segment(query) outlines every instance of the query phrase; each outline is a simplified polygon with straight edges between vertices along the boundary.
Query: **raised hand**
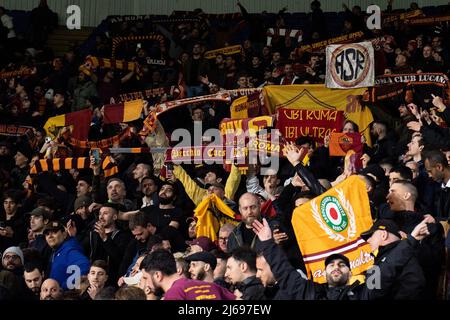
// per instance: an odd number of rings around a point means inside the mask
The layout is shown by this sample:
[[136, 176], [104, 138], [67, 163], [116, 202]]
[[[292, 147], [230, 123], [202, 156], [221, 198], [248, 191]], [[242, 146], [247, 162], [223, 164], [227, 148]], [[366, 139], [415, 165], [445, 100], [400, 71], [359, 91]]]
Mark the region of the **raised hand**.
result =
[[420, 241], [422, 240], [429, 235], [430, 235], [427, 224], [429, 220], [429, 218], [427, 216], [422, 222], [417, 225], [411, 233], [411, 236], [415, 238], [416, 240]]
[[302, 155], [301, 151], [294, 143], [290, 142], [291, 143], [287, 143], [283, 151], [284, 156], [286, 156], [289, 161], [294, 167], [301, 162], [300, 161]]
[[301, 178], [299, 177], [297, 173], [296, 173], [294, 177], [292, 179], [291, 184], [296, 187], [300, 187], [300, 188], [305, 186], [305, 184]]
[[407, 123], [407, 125], [408, 129], [409, 129], [416, 132], [420, 132], [420, 130], [422, 126], [420, 122], [416, 121], [411, 121]]
[[99, 222], [96, 222], [95, 224], [94, 231], [98, 233], [100, 238], [103, 240], [101, 241], [106, 241], [107, 239], [107, 237], [104, 226]]
[[413, 103], [411, 103], [407, 105], [408, 108], [413, 115], [418, 119], [420, 118], [419, 110], [418, 106]]
[[442, 97], [438, 96], [436, 96], [433, 94], [431, 95], [433, 99], [432, 100], [432, 104], [436, 107], [437, 107], [439, 112], [443, 112], [445, 110], [446, 106], [443, 101]]
[[367, 167], [369, 162], [371, 158], [370, 156], [365, 153], [360, 159], [362, 162], [362, 167], [365, 168]]
[[260, 241], [264, 241], [268, 240], [272, 238], [272, 231], [266, 219], [264, 218], [262, 223], [257, 220], [254, 221], [252, 225], [253, 229], [253, 230], [260, 240]]

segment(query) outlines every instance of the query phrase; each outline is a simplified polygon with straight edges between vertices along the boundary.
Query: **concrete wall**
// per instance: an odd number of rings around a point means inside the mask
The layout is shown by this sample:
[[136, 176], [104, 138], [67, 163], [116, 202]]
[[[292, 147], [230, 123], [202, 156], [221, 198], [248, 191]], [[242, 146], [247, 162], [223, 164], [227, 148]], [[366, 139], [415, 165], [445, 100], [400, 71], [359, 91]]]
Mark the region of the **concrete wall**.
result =
[[[82, 14], [81, 22], [83, 26], [97, 26], [107, 15], [129, 15], [152, 14], [169, 14], [174, 10], [192, 10], [196, 8], [201, 8], [208, 13], [230, 13], [239, 11], [234, 0], [119, 0], [48, 0], [49, 6], [52, 10], [57, 12], [60, 18], [60, 24], [65, 24], [67, 7], [72, 4], [80, 6]], [[286, 0], [282, 1], [266, 0], [241, 0], [248, 11], [256, 13], [265, 10], [269, 12], [276, 12], [284, 6], [287, 6], [289, 12], [310, 12], [309, 5], [311, 1], [307, 0]], [[350, 8], [357, 3], [365, 10], [369, 4], [378, 4], [383, 10], [386, 6], [388, 0], [348, 0], [344, 1], [326, 0], [321, 1], [323, 11], [342, 11], [342, 2], [346, 3]], [[27, 10], [31, 10], [38, 5], [39, 0], [2, 0], [0, 4], [8, 9]], [[447, 4], [449, 0], [415, 0], [421, 6], [434, 6]], [[394, 9], [401, 8], [408, 8], [411, 0], [394, 0]]]

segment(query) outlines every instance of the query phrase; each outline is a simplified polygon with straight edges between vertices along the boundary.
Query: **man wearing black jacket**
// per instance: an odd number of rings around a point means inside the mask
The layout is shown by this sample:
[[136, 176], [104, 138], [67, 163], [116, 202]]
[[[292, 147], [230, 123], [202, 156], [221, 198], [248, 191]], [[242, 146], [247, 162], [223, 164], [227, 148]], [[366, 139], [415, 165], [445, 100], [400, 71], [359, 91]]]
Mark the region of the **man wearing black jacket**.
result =
[[117, 206], [111, 203], [105, 203], [99, 211], [99, 217], [92, 230], [86, 234], [86, 236], [83, 241], [83, 246], [87, 255], [91, 262], [98, 260], [103, 260], [108, 263], [109, 271], [109, 278], [112, 283], [116, 283], [119, 277], [119, 269], [126, 248], [131, 239], [131, 235], [127, 232], [122, 230], [117, 227], [116, 222], [118, 215], [118, 210]]
[[265, 289], [264, 292], [264, 300], [287, 300], [288, 296], [284, 291], [284, 290], [280, 288], [273, 274], [269, 264], [267, 262], [262, 252], [258, 252], [256, 260], [256, 266], [257, 270], [256, 277], [260, 279], [261, 282]]
[[227, 252], [232, 252], [239, 247], [246, 246], [254, 249], [259, 241], [255, 235], [252, 230], [252, 224], [254, 220], [261, 220], [261, 203], [259, 199], [255, 194], [251, 193], [244, 193], [239, 200], [239, 211], [241, 215], [242, 220], [230, 234], [228, 238], [227, 247]]
[[[437, 291], [439, 278], [445, 255], [444, 232], [442, 225], [439, 223], [433, 223], [429, 226], [431, 235], [420, 244], [418, 252], [418, 259], [424, 273], [426, 280], [426, 289], [424, 298], [429, 299], [435, 299]], [[387, 199], [390, 209], [394, 214], [392, 220], [396, 222], [399, 227], [400, 231], [406, 234], [410, 233], [423, 219], [423, 214], [415, 211], [415, 205], [418, 195], [417, 190], [410, 182], [399, 180], [391, 185]]]
[[[386, 294], [390, 292], [392, 285], [402, 269], [415, 254], [420, 241], [424, 239], [429, 233], [427, 226], [427, 220], [422, 221], [413, 231], [406, 240], [402, 241], [390, 252], [389, 256], [384, 259], [383, 263], [379, 265], [380, 287], [371, 289], [367, 284], [359, 284], [359, 281], [355, 281], [352, 285], [348, 285], [348, 281], [351, 277], [350, 264], [348, 258], [341, 254], [332, 254], [325, 261], [325, 271], [327, 283], [323, 284], [319, 284], [309, 280], [305, 280], [289, 263], [286, 257], [280, 248], [276, 245], [272, 239], [272, 233], [265, 218], [262, 223], [256, 220], [253, 224], [253, 229], [261, 242], [259, 247], [262, 251], [265, 258], [269, 264], [275, 278], [280, 286], [285, 292], [288, 299], [307, 300], [368, 300], [384, 298]], [[372, 275], [374, 269], [369, 269], [366, 275]]]
[[[383, 295], [378, 297], [389, 300], [414, 300], [421, 299], [424, 293], [426, 282], [422, 269], [416, 257], [413, 255], [399, 271], [398, 275], [393, 279], [390, 290], [384, 290]], [[389, 256], [394, 249], [400, 244], [401, 235], [398, 227], [394, 221], [381, 219], [377, 221], [369, 230], [361, 234], [361, 238], [369, 243], [375, 258], [374, 264], [378, 266], [389, 262]]]
[[[227, 279], [234, 285], [236, 290], [240, 292], [242, 300], [261, 300], [264, 296], [264, 287], [259, 278], [256, 277], [256, 252], [248, 247], [242, 247], [234, 250], [231, 257], [228, 259], [226, 268], [225, 277]], [[234, 293], [239, 296], [236, 292]]]
[[441, 220], [445, 220], [450, 218], [450, 168], [447, 160], [445, 154], [437, 150], [429, 151], [425, 156], [425, 167], [430, 177], [436, 182], [441, 184], [441, 189], [437, 196], [437, 201], [436, 206], [437, 212], [434, 213], [434, 216]]

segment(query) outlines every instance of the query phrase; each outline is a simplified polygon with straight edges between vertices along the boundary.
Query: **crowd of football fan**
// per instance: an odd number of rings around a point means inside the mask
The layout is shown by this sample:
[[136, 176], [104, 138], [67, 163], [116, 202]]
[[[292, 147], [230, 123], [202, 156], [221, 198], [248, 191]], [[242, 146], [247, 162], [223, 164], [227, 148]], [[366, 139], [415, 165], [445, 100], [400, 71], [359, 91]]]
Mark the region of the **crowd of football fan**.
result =
[[[115, 53], [117, 58], [138, 62], [141, 72], [105, 69], [90, 74], [78, 68], [85, 61], [79, 46], [75, 46], [61, 57], [55, 57], [45, 42], [51, 28], [51, 10], [44, 4], [32, 12], [33, 34], [16, 34], [12, 18], [4, 8], [0, 8], [0, 64], [4, 71], [18, 70], [22, 67], [32, 70], [29, 75], [2, 79], [0, 83], [0, 124], [33, 127], [33, 143], [25, 137], [0, 135], [0, 191], [4, 198], [0, 213], [0, 299], [82, 300], [179, 299], [239, 299], [250, 300], [297, 299], [445, 299], [447, 288], [446, 234], [450, 208], [450, 112], [444, 96], [429, 97], [432, 112], [398, 98], [389, 105], [369, 105], [376, 119], [371, 126], [372, 147], [364, 146], [363, 169], [356, 173], [345, 171], [343, 158], [329, 156], [327, 138], [324, 145], [318, 145], [309, 137], [301, 137], [287, 148], [279, 169], [262, 176], [256, 167], [250, 167], [244, 176], [234, 166], [229, 174], [217, 165], [167, 167], [163, 178], [154, 167], [152, 154], [111, 154], [119, 173], [106, 178], [101, 164], [91, 155], [89, 168], [51, 171], [30, 175], [30, 168], [40, 159], [51, 156], [90, 156], [60, 140], [48, 140], [43, 126], [48, 118], [88, 108], [94, 110], [88, 138], [94, 141], [115, 136], [129, 126], [134, 133], [142, 128], [142, 120], [124, 124], [103, 124], [102, 106], [121, 93], [178, 85], [182, 75], [188, 98], [231, 89], [277, 85], [325, 83], [325, 59], [323, 51], [296, 55], [297, 39], [277, 36], [267, 45], [266, 28], [287, 28], [284, 20], [288, 9], [283, 9], [270, 21], [267, 13], [249, 14], [241, 3], [237, 3], [241, 14], [215, 21], [201, 10], [170, 16], [184, 22], [149, 25], [130, 21], [117, 23], [106, 33], [98, 34], [88, 55], [111, 58], [111, 37], [162, 33], [166, 40], [165, 48], [153, 42], [126, 44]], [[320, 285], [307, 280], [305, 267], [291, 223], [292, 211], [351, 175], [358, 174], [366, 184], [374, 226], [362, 235], [374, 251], [374, 264], [381, 268], [381, 289], [370, 290], [365, 284], [351, 283], [349, 259], [337, 253], [325, 260], [326, 284]], [[392, 36], [382, 49], [385, 65], [381, 73], [412, 73], [441, 72], [448, 75], [450, 66], [448, 26], [407, 27], [398, 21], [383, 26], [381, 34]], [[204, 129], [215, 128], [230, 111], [213, 103], [173, 110], [160, 119], [168, 136], [176, 128], [184, 127], [192, 131], [195, 123], [202, 123]], [[241, 218], [238, 224], [226, 223], [221, 226], [215, 242], [206, 237], [197, 237], [194, 210], [204, 198], [213, 195]], [[326, 39], [337, 33], [329, 30], [318, 0], [314, 0], [306, 18], [309, 32], [302, 34], [304, 44]], [[366, 28], [365, 13], [356, 5], [352, 10], [345, 8], [341, 35], [362, 30], [368, 40], [375, 35]], [[244, 52], [237, 55], [218, 54], [211, 61], [203, 58], [206, 51], [241, 43]], [[147, 147], [147, 143], [133, 134], [121, 142], [121, 147]], [[346, 121], [342, 132], [360, 132], [356, 123]], [[301, 163], [299, 148], [307, 148], [310, 160], [308, 164]], [[174, 98], [166, 94], [148, 101], [148, 105]], [[148, 58], [165, 61], [164, 65], [147, 64]], [[450, 13], [450, 8], [443, 7], [441, 14]], [[410, 10], [420, 9], [412, 2]], [[391, 2], [385, 12], [392, 12]], [[190, 290], [202, 285], [203, 290]]]

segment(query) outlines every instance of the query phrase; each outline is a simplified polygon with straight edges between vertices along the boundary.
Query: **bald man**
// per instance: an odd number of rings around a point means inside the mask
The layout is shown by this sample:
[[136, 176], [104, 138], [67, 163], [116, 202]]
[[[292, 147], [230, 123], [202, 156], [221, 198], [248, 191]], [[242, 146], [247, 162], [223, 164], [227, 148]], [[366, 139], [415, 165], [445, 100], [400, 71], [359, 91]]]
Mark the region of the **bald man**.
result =
[[259, 197], [252, 193], [244, 193], [239, 200], [239, 211], [241, 215], [242, 220], [230, 234], [228, 238], [227, 248], [227, 252], [231, 253], [235, 249], [239, 247], [246, 246], [251, 248], [255, 248], [257, 242], [259, 241], [252, 229], [252, 225], [255, 220], [261, 220], [261, 203]]
[[62, 298], [62, 290], [57, 281], [53, 279], [46, 279], [42, 284], [40, 294], [40, 300], [61, 300]]

